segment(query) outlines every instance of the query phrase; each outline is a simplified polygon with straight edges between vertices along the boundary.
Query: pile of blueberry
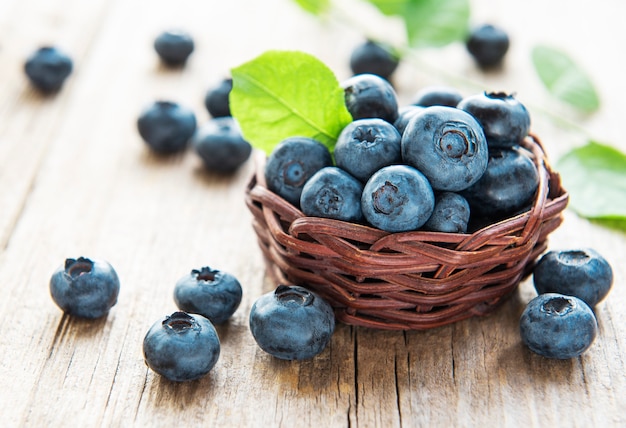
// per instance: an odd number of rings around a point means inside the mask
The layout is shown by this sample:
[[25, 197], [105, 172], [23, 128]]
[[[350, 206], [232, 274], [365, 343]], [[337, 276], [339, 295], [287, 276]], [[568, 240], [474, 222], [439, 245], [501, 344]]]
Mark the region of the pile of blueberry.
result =
[[[427, 87], [417, 93], [413, 104], [399, 109], [394, 90], [388, 81], [375, 74], [359, 74], [343, 82], [346, 104], [354, 120], [342, 130], [332, 154], [324, 145], [314, 139], [294, 136], [281, 141], [268, 157], [264, 171], [267, 187], [307, 215], [365, 224], [390, 232], [421, 230], [461, 233], [490, 224], [528, 210], [533, 202], [538, 188], [539, 176], [530, 152], [520, 144], [528, 135], [530, 126], [529, 111], [512, 95], [501, 93], [484, 93], [464, 97], [451, 87]], [[534, 352], [549, 358], [571, 358], [579, 356], [591, 345], [597, 334], [597, 321], [592, 308], [608, 294], [612, 283], [612, 273], [609, 265], [595, 250], [582, 250], [550, 252], [544, 255], [534, 271], [534, 282], [538, 296], [529, 303], [520, 320], [520, 331], [523, 342]]]
[[[165, 155], [181, 152], [190, 144], [202, 160], [205, 168], [210, 171], [225, 174], [232, 173], [249, 159], [253, 147], [245, 140], [237, 123], [230, 113], [229, 94], [232, 88], [232, 79], [224, 78], [205, 93], [204, 104], [211, 118], [201, 127], [197, 127], [196, 118], [192, 110], [172, 101], [160, 100], [147, 105], [139, 116], [137, 122], [139, 134], [150, 149], [156, 154]], [[167, 67], [183, 67], [194, 49], [193, 39], [188, 33], [177, 30], [164, 32], [155, 39], [154, 47], [162, 61]]]
[[530, 119], [527, 109], [512, 95], [501, 93], [484, 93], [463, 97], [454, 89], [446, 87], [425, 88], [418, 93], [414, 104], [399, 109], [396, 93], [388, 81], [374, 74], [360, 74], [343, 81], [346, 105], [354, 120], [341, 131], [332, 154], [322, 143], [309, 138], [294, 136], [281, 141], [268, 157], [264, 172], [268, 188], [302, 210], [305, 215], [323, 217], [352, 222], [366, 223], [385, 231], [398, 232], [417, 230], [464, 233], [473, 227], [492, 223], [529, 209], [537, 192], [539, 177], [531, 153], [520, 144], [529, 133]]
[[[243, 138], [240, 128], [230, 114], [229, 101], [229, 94], [232, 87], [232, 79], [225, 78], [207, 90], [204, 100], [205, 107], [211, 117], [202, 127], [198, 127], [196, 117], [192, 110], [176, 102], [168, 100], [158, 100], [145, 107], [139, 114], [137, 121], [138, 132], [151, 151], [160, 155], [168, 155], [183, 152], [190, 144], [201, 159], [204, 167], [209, 171], [225, 174], [232, 173], [247, 161], [252, 151], [251, 145]], [[46, 46], [36, 50], [27, 58], [24, 67], [27, 78], [36, 89], [45, 94], [51, 94], [59, 91], [73, 70], [73, 62], [69, 55], [56, 46]], [[181, 30], [169, 30], [161, 33], [154, 39], [154, 48], [165, 67], [174, 68], [184, 67], [194, 50], [194, 41], [190, 34]]]
[[[143, 354], [146, 365], [159, 374], [170, 380], [179, 382], [198, 379], [209, 373], [218, 361], [221, 349], [221, 343], [215, 326], [226, 323], [239, 307], [242, 299], [242, 288], [236, 277], [226, 272], [206, 267], [193, 270], [179, 279], [174, 286], [173, 299], [179, 310], [154, 322], [145, 335], [143, 342]], [[329, 343], [335, 328], [335, 317], [330, 305], [313, 292], [298, 286], [279, 285], [276, 290], [260, 297], [254, 304], [249, 315], [249, 325], [252, 335], [262, 350], [280, 359], [293, 360], [309, 359], [323, 351]], [[117, 273], [109, 263], [103, 260], [80, 257], [76, 259], [67, 258], [65, 263], [54, 271], [49, 286], [52, 299], [66, 314], [79, 318], [94, 319], [105, 317], [117, 302], [120, 288], [120, 282]]]

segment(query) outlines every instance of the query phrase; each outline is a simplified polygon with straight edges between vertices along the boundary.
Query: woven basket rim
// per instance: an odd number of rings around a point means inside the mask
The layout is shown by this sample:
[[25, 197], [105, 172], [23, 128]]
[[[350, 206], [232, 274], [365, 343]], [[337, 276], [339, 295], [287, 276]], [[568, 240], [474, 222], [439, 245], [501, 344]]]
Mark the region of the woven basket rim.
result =
[[291, 283], [308, 287], [330, 302], [340, 322], [382, 329], [422, 329], [435, 327], [491, 312], [515, 290], [520, 280], [529, 273], [536, 259], [547, 247], [547, 236], [561, 224], [563, 211], [567, 206], [569, 195], [562, 185], [559, 174], [551, 168], [540, 139], [531, 133], [521, 146], [529, 150], [539, 174], [539, 187], [534, 201], [529, 210], [468, 233], [451, 233], [420, 230], [404, 232], [386, 232], [369, 225], [304, 215], [300, 210], [267, 188], [264, 175], [265, 155], [256, 157], [256, 170], [246, 189], [246, 203], [253, 216], [253, 226], [270, 275], [276, 283]]

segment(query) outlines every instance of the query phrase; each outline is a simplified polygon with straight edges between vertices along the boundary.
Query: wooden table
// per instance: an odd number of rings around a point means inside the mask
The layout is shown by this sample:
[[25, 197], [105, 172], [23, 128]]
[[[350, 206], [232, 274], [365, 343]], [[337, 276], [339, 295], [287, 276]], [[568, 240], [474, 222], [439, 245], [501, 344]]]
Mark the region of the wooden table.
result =
[[[564, 225], [551, 236], [550, 248], [594, 247], [612, 263], [616, 279], [610, 297], [597, 308], [600, 335], [586, 354], [573, 360], [554, 361], [532, 354], [520, 342], [517, 323], [524, 305], [535, 295], [530, 280], [523, 281], [517, 294], [492, 315], [428, 331], [387, 332], [339, 325], [328, 349], [311, 361], [291, 362], [274, 359], [258, 348], [248, 329], [248, 312], [255, 299], [275, 286], [267, 278], [242, 194], [254, 167], [252, 160], [231, 178], [205, 172], [194, 152], [162, 159], [150, 154], [136, 132], [136, 117], [145, 104], [160, 98], [177, 101], [193, 108], [202, 124], [209, 117], [203, 106], [204, 91], [241, 63], [270, 48], [307, 50], [327, 63], [341, 79], [350, 76], [346, 58], [361, 39], [360, 31], [333, 23], [321, 23], [288, 0], [172, 1], [0, 0], [0, 310], [4, 324], [0, 338], [0, 420], [4, 426], [206, 426], [357, 427], [432, 426], [626, 426], [626, 347], [625, 234], [588, 222], [567, 210]], [[429, 84], [466, 84], [468, 78], [478, 85], [458, 87], [467, 95], [483, 88], [513, 91], [530, 107], [534, 131], [543, 137], [550, 156], [555, 158], [587, 138], [544, 115], [543, 109], [559, 114], [564, 109], [548, 97], [531, 69], [529, 51], [535, 42], [547, 42], [569, 51], [591, 75], [602, 97], [603, 108], [591, 118], [573, 117], [595, 138], [626, 150], [623, 130], [624, 58], [626, 6], [619, 0], [552, 2], [500, 2], [472, 0], [473, 19], [498, 23], [510, 32], [513, 44], [503, 71], [484, 74], [477, 70], [461, 45], [420, 52], [421, 64], [403, 63], [394, 80], [403, 104], [418, 89]], [[144, 365], [141, 341], [151, 323], [176, 309], [172, 299], [173, 283], [191, 269], [207, 265], [236, 274], [245, 288], [243, 302], [230, 322], [218, 328], [222, 346], [221, 357], [211, 374], [196, 382], [177, 384], [162, 379]], [[48, 284], [52, 272], [67, 258], [81, 255], [106, 259], [117, 269], [122, 285], [118, 303], [106, 318], [91, 323], [64, 316], [49, 297]], [[65, 86], [55, 97], [42, 97], [29, 86], [22, 72], [23, 60], [37, 45], [57, 43], [71, 53], [77, 67]], [[160, 66], [151, 45], [157, 32], [170, 27], [185, 27], [196, 38], [196, 51], [185, 69], [170, 70]], [[438, 68], [463, 79], [452, 81], [431, 69]]]

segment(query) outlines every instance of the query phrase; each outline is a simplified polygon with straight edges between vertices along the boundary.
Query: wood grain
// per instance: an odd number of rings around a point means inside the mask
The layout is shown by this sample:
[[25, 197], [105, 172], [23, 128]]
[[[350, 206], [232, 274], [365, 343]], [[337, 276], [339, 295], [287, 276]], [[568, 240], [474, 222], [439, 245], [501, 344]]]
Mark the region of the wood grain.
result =
[[[6, 426], [233, 426], [421, 427], [426, 426], [625, 426], [626, 294], [624, 290], [626, 234], [588, 222], [567, 211], [564, 225], [551, 236], [551, 248], [594, 247], [611, 261], [616, 276], [612, 293], [597, 309], [601, 335], [585, 355], [570, 361], [552, 361], [530, 353], [519, 340], [518, 318], [535, 291], [527, 279], [516, 294], [492, 315], [426, 331], [389, 332], [339, 325], [328, 349], [312, 360], [295, 362], [277, 360], [258, 349], [248, 329], [248, 313], [254, 300], [275, 286], [268, 279], [242, 194], [255, 166], [250, 162], [230, 178], [204, 172], [194, 152], [163, 159], [150, 154], [136, 133], [135, 120], [143, 106], [156, 99], [172, 99], [194, 108], [201, 123], [209, 118], [203, 106], [204, 90], [228, 74], [229, 69], [269, 48], [310, 51], [329, 65], [341, 80], [350, 75], [346, 60], [362, 34], [333, 22], [322, 23], [298, 9], [291, 0], [234, 0], [229, 2], [120, 0], [0, 0], [0, 183], [0, 307], [5, 327], [0, 335], [0, 420]], [[550, 100], [534, 77], [528, 53], [532, 44], [542, 40], [566, 48], [592, 74], [602, 96], [603, 109], [591, 118], [575, 117], [592, 136], [626, 150], [621, 130], [625, 87], [621, 52], [626, 41], [626, 32], [620, 21], [626, 9], [618, 0], [555, 2], [530, 1], [519, 4], [478, 0], [471, 2], [475, 21], [491, 20], [510, 30], [514, 42], [503, 70], [485, 74], [476, 69], [460, 44], [422, 53], [418, 59], [401, 64], [394, 83], [404, 104], [418, 88], [433, 83], [460, 84], [467, 95], [481, 88], [514, 91], [530, 106], [534, 129], [554, 158], [587, 137], [550, 119], [543, 110], [561, 114], [563, 108]], [[244, 300], [231, 321], [218, 328], [223, 350], [214, 371], [199, 381], [175, 385], [147, 369], [140, 350], [143, 336], [153, 322], [176, 309], [172, 297], [174, 282], [192, 268], [209, 265], [235, 274], [244, 286]], [[68, 257], [103, 257], [114, 265], [123, 283], [118, 303], [105, 319], [91, 322], [65, 317], [48, 296], [49, 275]], [[30, 88], [21, 70], [25, 56], [44, 42], [59, 44], [71, 54], [77, 66], [61, 93], [44, 98]], [[171, 70], [161, 67], [150, 45], [159, 30], [182, 26], [196, 37], [196, 51], [184, 69]]]

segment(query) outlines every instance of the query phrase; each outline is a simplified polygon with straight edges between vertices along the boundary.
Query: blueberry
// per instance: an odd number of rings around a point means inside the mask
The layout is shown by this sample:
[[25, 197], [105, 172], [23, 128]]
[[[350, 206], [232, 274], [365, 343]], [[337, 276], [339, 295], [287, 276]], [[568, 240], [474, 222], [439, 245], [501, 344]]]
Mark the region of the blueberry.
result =
[[335, 319], [333, 311], [330, 305], [315, 293], [299, 286], [291, 285], [279, 285], [274, 291], [263, 295], [256, 300], [251, 309], [249, 319], [250, 330], [256, 342], [262, 350], [279, 359], [292, 360], [310, 359], [322, 352], [330, 342], [335, 326]]
[[230, 173], [234, 171], [247, 161], [250, 156], [252, 151], [252, 147], [243, 137], [240, 129], [235, 120], [231, 117], [212, 118], [203, 126], [199, 128], [191, 140], [191, 144], [203, 161], [204, 165], [207, 170], [222, 173]]
[[329, 150], [321, 143], [313, 139], [304, 137], [289, 137], [278, 144], [269, 156], [264, 171], [268, 189], [277, 194], [295, 206], [299, 206], [300, 198], [304, 185], [309, 178], [320, 169], [326, 166], [332, 166], [332, 159]]
[[73, 61], [69, 56], [57, 47], [50, 46], [46, 46], [38, 49], [27, 58], [24, 67], [25, 73], [32, 85], [42, 92], [47, 93], [55, 92], [59, 90], [73, 70]]
[[305, 183], [301, 196], [300, 203], [301, 209], [305, 215], [355, 222], [362, 220], [361, 197], [363, 187], [362, 183], [341, 168], [331, 166], [320, 169]]
[[177, 281], [174, 291], [174, 300], [178, 308], [183, 311], [202, 315], [214, 324], [221, 324], [226, 322], [234, 313], [240, 305], [242, 298], [242, 288], [236, 277], [229, 273], [203, 266], [200, 270], [195, 269]]
[[196, 129], [196, 119], [194, 113], [189, 109], [174, 102], [166, 101], [157, 101], [147, 106], [140, 114], [137, 123], [139, 134], [148, 145], [150, 149], [159, 154], [170, 154], [182, 151], [186, 148], [189, 141]]
[[398, 56], [394, 54], [390, 48], [381, 43], [370, 40], [367, 40], [366, 42], [357, 46], [352, 52], [350, 58], [350, 68], [354, 74], [374, 74], [388, 80], [399, 65], [399, 60]]
[[456, 107], [459, 102], [464, 98], [459, 91], [452, 87], [435, 85], [424, 87], [415, 94], [412, 104], [417, 106], [428, 107], [437, 105], [441, 106]]
[[225, 78], [207, 91], [204, 101], [205, 106], [209, 114], [214, 118], [221, 117], [231, 116], [229, 97], [233, 87], [233, 83], [232, 78]]
[[527, 136], [530, 128], [530, 116], [525, 106], [516, 99], [514, 95], [501, 92], [485, 92], [467, 97], [460, 102], [457, 107], [469, 113], [476, 118], [482, 127], [490, 147], [502, 146], [505, 147], [510, 147], [521, 143], [523, 139]]
[[372, 74], [360, 74], [352, 77], [341, 83], [344, 90], [346, 107], [351, 114], [354, 120], [366, 118], [380, 118], [392, 124], [393, 124], [398, 117], [398, 103], [395, 91], [389, 82], [379, 76]]
[[466, 199], [457, 193], [449, 192], [444, 192], [439, 194], [435, 198], [435, 204], [433, 213], [424, 226], [426, 230], [454, 233], [466, 233], [470, 216], [470, 207]]
[[470, 114], [455, 108], [444, 106], [433, 106], [425, 108], [409, 122], [402, 136], [401, 147], [404, 162], [420, 170], [429, 180], [434, 189], [444, 191], [459, 191], [470, 186], [480, 178], [486, 169], [488, 160], [488, 149], [485, 137], [481, 126]]
[[421, 106], [411, 105], [408, 106], [404, 106], [399, 109], [399, 115], [395, 122], [394, 121], [394, 126], [402, 136], [410, 120], [414, 117], [425, 108]]
[[502, 29], [491, 24], [483, 24], [472, 29], [466, 41], [466, 47], [468, 51], [480, 67], [485, 69], [494, 67], [501, 64], [509, 48], [510, 42], [508, 34]]
[[165, 31], [158, 35], [154, 41], [154, 48], [162, 61], [169, 66], [180, 66], [185, 64], [194, 49], [194, 42], [192, 37], [186, 32], [179, 30], [172, 30], [168, 31]]
[[383, 167], [401, 162], [401, 151], [400, 147], [401, 135], [393, 125], [381, 119], [375, 118], [356, 120], [347, 125], [339, 135], [334, 151], [336, 165], [345, 170], [358, 179], [364, 182], [376, 171]]
[[588, 248], [574, 250], [550, 251], [541, 257], [533, 271], [533, 277], [535, 289], [539, 294], [550, 293], [559, 293], [578, 297], [592, 308], [605, 298], [611, 289], [613, 278], [613, 273], [610, 264], [595, 250]]
[[568, 296], [556, 293], [546, 293], [536, 297], [528, 303], [520, 318], [520, 332], [522, 340], [533, 352], [548, 358], [565, 359], [578, 357], [591, 346], [597, 335], [598, 328], [596, 318], [590, 307], [583, 301], [573, 296]]
[[433, 191], [426, 177], [415, 168], [405, 165], [393, 165], [385, 167], [374, 173], [365, 185], [362, 195], [361, 204], [364, 216], [368, 222], [379, 229], [391, 232], [398, 232], [414, 230], [419, 228], [426, 222], [433, 212], [435, 200]]
[[478, 181], [461, 193], [469, 202], [472, 212], [476, 214], [494, 218], [500, 218], [514, 213], [525, 207], [532, 202], [538, 188], [539, 178], [537, 170], [528, 151], [520, 147], [496, 148], [490, 150], [488, 163], [486, 171]]
[[80, 257], [76, 259], [68, 258], [63, 265], [56, 269], [50, 280], [50, 293], [55, 303], [67, 314], [83, 318], [93, 319], [105, 316], [117, 302], [120, 288], [120, 283], [117, 273], [109, 263], [103, 260]]
[[210, 372], [217, 362], [220, 354], [220, 342], [216, 330], [210, 321], [201, 315], [182, 312], [176, 312], [155, 322], [145, 335], [143, 342], [143, 351], [145, 363], [154, 371], [169, 380], [178, 382], [189, 381], [201, 378]]

